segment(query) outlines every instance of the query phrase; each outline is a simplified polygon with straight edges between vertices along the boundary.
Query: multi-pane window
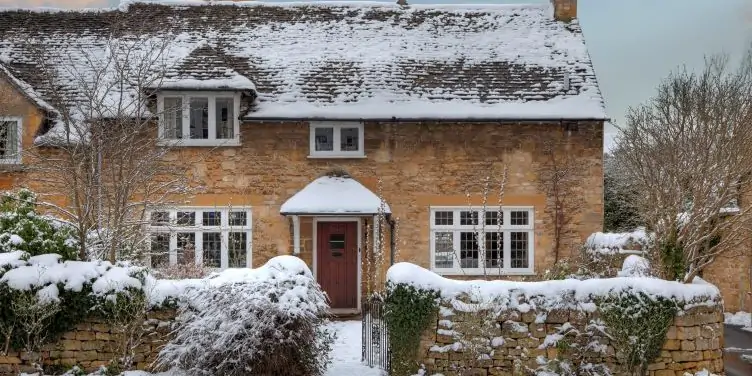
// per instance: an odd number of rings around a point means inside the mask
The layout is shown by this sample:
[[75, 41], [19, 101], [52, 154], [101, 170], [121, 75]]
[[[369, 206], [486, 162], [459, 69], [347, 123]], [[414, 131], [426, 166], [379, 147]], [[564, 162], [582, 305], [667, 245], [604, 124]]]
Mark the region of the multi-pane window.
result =
[[17, 164], [21, 162], [21, 118], [16, 118], [0, 117], [0, 164]]
[[362, 123], [354, 122], [311, 122], [310, 127], [310, 157], [360, 157], [364, 156], [364, 128]]
[[533, 209], [528, 207], [520, 208], [487, 208], [485, 212], [480, 208], [432, 208], [430, 214], [432, 269], [439, 273], [448, 274], [498, 274], [532, 273], [533, 255]]
[[190, 263], [201, 264], [213, 268], [251, 267], [251, 211], [247, 208], [180, 208], [169, 210], [157, 210], [150, 212], [148, 227], [151, 253], [150, 259], [152, 267]]
[[194, 146], [238, 145], [239, 141], [237, 137], [239, 129], [238, 111], [239, 97], [234, 93], [168, 93], [159, 97], [160, 127], [160, 139], [177, 145]]

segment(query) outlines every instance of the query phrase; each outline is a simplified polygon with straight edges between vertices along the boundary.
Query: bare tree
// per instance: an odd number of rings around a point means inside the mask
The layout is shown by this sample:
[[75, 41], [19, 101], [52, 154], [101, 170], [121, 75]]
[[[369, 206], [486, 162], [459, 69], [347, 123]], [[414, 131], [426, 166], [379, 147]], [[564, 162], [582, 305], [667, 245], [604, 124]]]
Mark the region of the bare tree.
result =
[[[143, 245], [143, 228], [145, 209], [150, 206], [164, 204], [170, 196], [188, 193], [189, 164], [179, 160], [165, 160], [170, 148], [158, 144], [156, 137], [156, 122], [158, 115], [154, 99], [163, 79], [171, 40], [168, 36], [149, 36], [124, 19], [122, 26], [114, 25], [109, 36], [101, 38], [98, 43], [84, 42], [80, 45], [68, 47], [67, 54], [51, 53], [35, 40], [28, 43], [28, 49], [39, 70], [39, 86], [44, 88], [45, 98], [57, 111], [51, 130], [36, 142], [41, 146], [28, 152], [34, 160], [30, 167], [44, 194], [65, 198], [63, 205], [47, 204], [59, 215], [74, 224], [78, 237], [83, 240], [79, 252], [82, 259], [92, 256], [112, 260], [137, 256]], [[95, 249], [96, 255], [86, 254]], [[179, 109], [164, 109], [171, 112]]]
[[655, 233], [655, 245], [651, 251], [654, 261], [660, 263], [667, 277], [689, 282], [720, 255], [730, 255], [738, 249], [750, 229], [750, 205], [742, 207], [737, 206], [740, 193], [749, 185], [752, 172], [752, 48], [736, 69], [725, 56], [707, 58], [705, 69], [698, 73], [688, 72], [686, 68], [670, 75], [658, 88], [656, 95], [648, 102], [630, 109], [614, 153], [618, 164], [632, 190], [637, 193], [635, 205], [643, 222]]

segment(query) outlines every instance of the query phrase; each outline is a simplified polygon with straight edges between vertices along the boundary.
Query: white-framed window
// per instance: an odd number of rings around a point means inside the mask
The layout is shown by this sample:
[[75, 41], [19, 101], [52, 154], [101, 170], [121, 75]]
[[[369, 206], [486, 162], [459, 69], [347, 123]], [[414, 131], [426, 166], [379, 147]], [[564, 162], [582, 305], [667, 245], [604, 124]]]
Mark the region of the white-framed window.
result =
[[21, 164], [21, 159], [22, 126], [22, 119], [19, 117], [0, 117], [0, 164]]
[[179, 146], [239, 146], [239, 116], [240, 94], [232, 92], [164, 92], [158, 96], [159, 128], [159, 138], [161, 143]]
[[147, 213], [149, 241], [149, 264], [154, 267], [192, 263], [212, 268], [230, 268], [251, 267], [252, 253], [252, 213], [249, 207], [218, 208], [214, 207], [180, 207], [168, 209], [155, 209]]
[[431, 269], [440, 274], [458, 275], [462, 274], [473, 275], [502, 275], [529, 274], [533, 273], [534, 251], [534, 209], [530, 207], [487, 207], [485, 211], [478, 207], [430, 207], [430, 237]]
[[315, 158], [361, 158], [365, 156], [364, 149], [364, 126], [362, 122], [326, 121], [328, 122], [310, 122], [310, 157]]

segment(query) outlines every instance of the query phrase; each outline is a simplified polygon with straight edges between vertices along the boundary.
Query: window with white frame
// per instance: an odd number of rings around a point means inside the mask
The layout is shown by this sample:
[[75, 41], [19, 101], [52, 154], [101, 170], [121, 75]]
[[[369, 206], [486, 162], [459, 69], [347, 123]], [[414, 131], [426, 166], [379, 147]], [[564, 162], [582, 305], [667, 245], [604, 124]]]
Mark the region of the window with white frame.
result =
[[364, 157], [364, 127], [362, 122], [336, 122], [310, 122], [310, 157], [351, 158]]
[[21, 141], [22, 123], [21, 118], [15, 117], [0, 117], [0, 164], [17, 164], [21, 163]]
[[231, 92], [204, 92], [176, 93], [162, 93], [158, 99], [158, 110], [161, 115], [160, 119], [159, 138], [164, 143], [188, 146], [216, 146], [239, 145], [239, 94]]
[[251, 267], [252, 243], [251, 209], [247, 208], [191, 208], [153, 210], [149, 214], [149, 223], [147, 228], [149, 235], [150, 262], [152, 267], [161, 267], [180, 264], [193, 263], [212, 268], [228, 268]]
[[534, 235], [533, 207], [518, 207], [486, 208], [485, 213], [482, 208], [464, 207], [432, 207], [430, 213], [431, 269], [440, 274], [527, 274], [533, 272]]

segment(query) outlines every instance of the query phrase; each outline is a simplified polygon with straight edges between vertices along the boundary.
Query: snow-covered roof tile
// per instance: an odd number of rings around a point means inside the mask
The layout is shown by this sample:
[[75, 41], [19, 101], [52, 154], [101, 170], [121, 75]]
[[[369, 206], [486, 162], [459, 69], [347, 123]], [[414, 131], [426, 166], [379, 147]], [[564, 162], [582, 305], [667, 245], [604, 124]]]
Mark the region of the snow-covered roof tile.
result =
[[[256, 88], [257, 99], [245, 118], [342, 118], [553, 119], [605, 119], [603, 101], [579, 23], [554, 21], [550, 5], [412, 5], [406, 8], [391, 3], [352, 2], [271, 3], [247, 2], [164, 1], [157, 3], [131, 2], [107, 11], [38, 12], [15, 10], [0, 11], [0, 57], [14, 75], [28, 84], [52, 105], [75, 105], [80, 99], [79, 84], [70, 75], [88, 73], [86, 50], [91, 55], [105, 55], [110, 41], [170, 40], [163, 61], [177, 79], [166, 78], [165, 85], [187, 85], [222, 84]], [[44, 48], [46, 61], [62, 60], [73, 67], [55, 67], [61, 79], [54, 92], [66, 94], [66, 101], [52, 101], [48, 94], [52, 91], [38, 75], [40, 63], [28, 46], [28, 40]], [[212, 50], [221, 52], [209, 57], [197, 53]]]
[[184, 90], [188, 89], [201, 90], [236, 90], [247, 91], [256, 89], [252, 81], [248, 78], [238, 73], [233, 67], [232, 58], [216, 48], [207, 45], [203, 45], [195, 48], [190, 54], [173, 66], [169, 67], [154, 80], [157, 88], [164, 90]]
[[349, 177], [324, 176], [313, 181], [285, 202], [280, 209], [280, 213], [284, 215], [301, 214], [313, 215], [340, 214], [368, 214], [391, 213], [389, 206], [374, 193], [354, 179]]

